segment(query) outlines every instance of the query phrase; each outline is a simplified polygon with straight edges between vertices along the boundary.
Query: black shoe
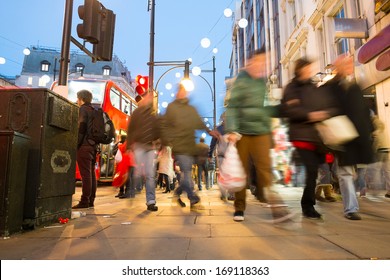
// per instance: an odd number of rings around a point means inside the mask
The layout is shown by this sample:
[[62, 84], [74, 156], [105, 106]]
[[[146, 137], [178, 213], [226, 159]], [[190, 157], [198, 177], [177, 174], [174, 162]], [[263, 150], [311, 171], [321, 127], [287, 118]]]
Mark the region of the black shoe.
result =
[[161, 193], [170, 193], [170, 189], [166, 189], [166, 190]]
[[349, 219], [350, 220], [360, 220], [362, 219], [360, 215], [358, 213], [354, 212], [353, 213], [349, 213], [345, 214], [345, 218]]
[[190, 201], [190, 207], [192, 207], [196, 204], [200, 202], [200, 198], [197, 196], [196, 195], [193, 199], [193, 200]]
[[312, 210], [304, 211], [303, 210], [303, 214], [306, 218], [313, 219], [321, 219], [322, 215], [315, 210], [316, 209], [310, 209]]
[[234, 214], [233, 220], [239, 222], [244, 221], [244, 212], [242, 211], [235, 211]]
[[149, 204], [151, 205], [147, 205], [147, 210], [152, 211], [158, 211], [158, 207], [154, 204]]
[[88, 204], [88, 208], [93, 209], [94, 207], [94, 203], [93, 202]]
[[124, 193], [125, 192], [120, 192], [114, 197], [119, 197], [123, 195]]
[[130, 193], [126, 192], [128, 193], [124, 193], [118, 197], [119, 199], [130, 198]]
[[178, 198], [177, 200], [178, 204], [182, 207], [186, 207], [186, 204], [180, 199], [182, 198]]
[[385, 194], [386, 199], [387, 198], [390, 198], [390, 194]]
[[71, 208], [74, 209], [82, 209], [89, 208], [88, 204], [85, 204], [79, 203], [75, 205]]

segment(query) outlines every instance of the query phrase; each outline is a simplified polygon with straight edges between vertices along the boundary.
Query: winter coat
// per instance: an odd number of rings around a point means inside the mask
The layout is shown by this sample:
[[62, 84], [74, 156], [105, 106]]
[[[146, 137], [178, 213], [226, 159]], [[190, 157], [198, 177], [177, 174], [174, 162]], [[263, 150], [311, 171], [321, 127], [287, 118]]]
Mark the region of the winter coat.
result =
[[387, 140], [385, 133], [385, 124], [377, 117], [379, 116], [372, 116], [372, 121], [374, 128], [374, 130], [372, 134], [373, 138], [373, 148], [374, 152], [383, 151], [388, 151], [390, 147], [389, 143]]
[[282, 106], [282, 116], [288, 118], [289, 124], [289, 129], [288, 133], [290, 142], [295, 141], [310, 142], [318, 146], [322, 146], [322, 142], [313, 122], [309, 122], [308, 116], [310, 112], [324, 110], [331, 112], [331, 115], [337, 115], [338, 111], [338, 104], [327, 91], [319, 90], [310, 80], [306, 81], [301, 81], [295, 78], [286, 86], [281, 102]]
[[196, 163], [200, 165], [205, 164], [208, 159], [209, 146], [206, 144], [201, 142], [196, 145], [197, 151], [196, 159]]
[[365, 164], [372, 163], [374, 157], [373, 150], [372, 133], [374, 129], [370, 116], [369, 109], [364, 100], [363, 93], [359, 85], [354, 82], [348, 82], [344, 79], [339, 79], [337, 76], [320, 87], [331, 94], [338, 102], [340, 106], [341, 114], [347, 115], [355, 126], [359, 136], [355, 139], [343, 146], [344, 151], [337, 151], [336, 153], [338, 160], [338, 164], [341, 166], [347, 166], [359, 164]]
[[145, 148], [149, 149], [153, 149], [153, 141], [154, 141], [160, 138], [160, 131], [159, 124], [157, 116], [153, 113], [152, 103], [147, 105], [141, 106], [134, 110], [134, 111], [129, 122], [127, 133], [127, 148], [129, 149], [131, 145], [135, 143], [140, 144]]
[[163, 146], [159, 153], [157, 158], [158, 166], [158, 173], [165, 174], [169, 176], [169, 177], [173, 177], [174, 175], [174, 160], [173, 162], [171, 147], [167, 146]]
[[254, 79], [245, 71], [241, 71], [238, 75], [232, 86], [230, 97], [227, 106], [225, 115], [226, 119], [225, 128], [225, 133], [236, 132], [246, 135], [263, 135], [271, 133], [271, 116], [277, 116], [277, 111], [275, 106], [264, 106], [267, 89], [266, 83], [264, 79]]
[[188, 98], [184, 98], [182, 99], [176, 99], [168, 105], [165, 115], [161, 119], [162, 126], [161, 124], [162, 141], [163, 145], [167, 145], [172, 147], [173, 154], [196, 156], [197, 152], [195, 138], [195, 130], [204, 130], [209, 131], [194, 107], [189, 104]]
[[119, 143], [118, 146], [118, 151], [120, 151], [122, 155], [122, 160], [117, 164], [119, 165], [123, 165], [127, 167], [136, 167], [134, 155], [132, 151], [131, 150], [127, 150], [127, 141], [123, 142], [125, 143]]
[[88, 142], [88, 127], [90, 120], [90, 116], [92, 112], [94, 109], [91, 104], [92, 103], [84, 103], [84, 104], [80, 106], [79, 110], [78, 127], [78, 137], [77, 148], [81, 148], [79, 147], [83, 145], [88, 145], [88, 146], [92, 145]]

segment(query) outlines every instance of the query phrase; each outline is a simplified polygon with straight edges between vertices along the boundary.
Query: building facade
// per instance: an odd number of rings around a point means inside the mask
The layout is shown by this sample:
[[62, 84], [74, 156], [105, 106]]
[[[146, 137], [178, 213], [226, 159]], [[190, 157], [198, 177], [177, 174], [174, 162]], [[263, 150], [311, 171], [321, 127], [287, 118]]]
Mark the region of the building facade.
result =
[[[106, 80], [112, 80], [131, 96], [135, 98], [135, 94], [130, 71], [127, 68], [115, 55], [111, 61], [103, 61], [93, 62], [89, 56], [79, 51], [71, 51], [70, 56], [68, 75], [69, 79], [75, 79], [83, 77], [88, 78]], [[59, 49], [36, 46], [30, 46], [30, 55], [25, 55], [21, 75], [16, 77], [15, 85], [22, 87], [41, 87], [50, 88], [53, 83], [58, 80], [59, 74], [61, 53]]]
[[[268, 73], [270, 88], [270, 99], [280, 98], [280, 94], [273, 94], [272, 89], [276, 87], [282, 88], [292, 79], [294, 63], [299, 57], [308, 57], [316, 61], [316, 74], [314, 78], [322, 81], [329, 73], [329, 69], [335, 59], [341, 54], [348, 53], [354, 57], [355, 65], [355, 77], [360, 86], [364, 89], [367, 102], [370, 106], [386, 124], [388, 138], [390, 139], [390, 23], [390, 0], [244, 0], [238, 0], [232, 32], [233, 49], [231, 62], [231, 72], [233, 78], [243, 66], [249, 53], [255, 49], [264, 48], [270, 52], [270, 60]], [[242, 16], [248, 20], [248, 26], [244, 29], [239, 29], [237, 23]]]

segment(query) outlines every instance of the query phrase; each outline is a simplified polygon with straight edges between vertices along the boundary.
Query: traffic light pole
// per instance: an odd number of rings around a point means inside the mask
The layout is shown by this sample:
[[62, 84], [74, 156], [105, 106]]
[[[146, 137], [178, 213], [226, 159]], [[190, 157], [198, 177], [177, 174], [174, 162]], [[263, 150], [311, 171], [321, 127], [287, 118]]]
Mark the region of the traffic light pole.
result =
[[70, 50], [71, 32], [72, 20], [73, 4], [73, 0], [66, 0], [66, 4], [65, 8], [64, 19], [63, 33], [61, 53], [60, 63], [59, 78], [58, 85], [63, 86], [67, 86], [68, 72], [69, 56]]
[[154, 46], [155, 26], [155, 0], [149, 0], [148, 7], [148, 11], [149, 9], [151, 13], [150, 24], [150, 49], [149, 64], [148, 62], [149, 68], [149, 82], [148, 89], [149, 87], [149, 92], [153, 92], [154, 74]]

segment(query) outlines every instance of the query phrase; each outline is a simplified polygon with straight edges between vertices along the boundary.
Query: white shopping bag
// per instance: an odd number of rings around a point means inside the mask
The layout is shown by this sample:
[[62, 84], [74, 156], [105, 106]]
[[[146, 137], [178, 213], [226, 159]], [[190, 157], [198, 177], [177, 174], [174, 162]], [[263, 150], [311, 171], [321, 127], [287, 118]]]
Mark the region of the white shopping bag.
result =
[[237, 149], [235, 145], [231, 143], [229, 143], [224, 156], [224, 159], [220, 167], [218, 177], [218, 183], [219, 187], [231, 193], [240, 191], [246, 187], [247, 182], [246, 178], [246, 174], [241, 161], [239, 157]]
[[115, 155], [115, 162], [118, 163], [122, 161], [122, 154], [120, 150], [121, 149], [118, 149], [116, 154]]

